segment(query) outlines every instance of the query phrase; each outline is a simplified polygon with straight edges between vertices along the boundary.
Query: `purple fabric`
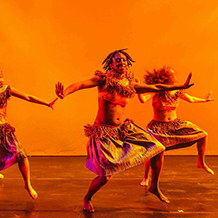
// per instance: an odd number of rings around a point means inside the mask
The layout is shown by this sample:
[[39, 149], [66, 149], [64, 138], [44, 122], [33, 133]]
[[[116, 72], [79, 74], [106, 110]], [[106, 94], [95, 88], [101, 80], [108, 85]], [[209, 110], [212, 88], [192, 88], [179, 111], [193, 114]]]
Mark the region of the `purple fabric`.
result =
[[[165, 150], [164, 146], [159, 142], [151, 135], [146, 131], [132, 122], [128, 120], [118, 127], [108, 126], [107, 124], [106, 128], [103, 128], [104, 125], [98, 125], [98, 127], [104, 132], [100, 135], [92, 136], [89, 140], [87, 144], [87, 158], [86, 167], [95, 173], [100, 176], [107, 176], [112, 175], [136, 166], [153, 157]], [[123, 125], [125, 125], [125, 134], [120, 134], [123, 136], [121, 137], [115, 134], [111, 134], [111, 132], [118, 133], [122, 132]], [[93, 128], [97, 128], [97, 124], [95, 124]], [[112, 131], [108, 131], [110, 127]], [[97, 130], [92, 132], [98, 132]]]
[[19, 143], [14, 133], [14, 128], [9, 124], [5, 123], [7, 124], [2, 124], [0, 125], [0, 129], [2, 129], [6, 130], [7, 134], [1, 135], [0, 140], [0, 170], [6, 169], [16, 163], [23, 158], [27, 157], [25, 151]]

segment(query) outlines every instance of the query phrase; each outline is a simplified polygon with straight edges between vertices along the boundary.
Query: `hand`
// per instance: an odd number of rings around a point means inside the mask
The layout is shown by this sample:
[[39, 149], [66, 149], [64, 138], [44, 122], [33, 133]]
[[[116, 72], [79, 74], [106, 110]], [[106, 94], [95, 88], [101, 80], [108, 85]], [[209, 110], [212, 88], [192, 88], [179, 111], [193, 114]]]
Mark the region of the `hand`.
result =
[[57, 98], [50, 103], [49, 104], [48, 106], [53, 110], [55, 109], [53, 107], [54, 103], [59, 99]]
[[214, 101], [213, 97], [212, 99], [211, 96], [213, 92], [214, 91], [209, 91], [207, 95], [205, 97], [206, 102], [213, 101]]
[[186, 81], [183, 86], [185, 90], [186, 89], [187, 89], [194, 85], [194, 83], [190, 84], [190, 81], [192, 76], [192, 72], [190, 72], [188, 77]]
[[61, 99], [65, 98], [64, 97], [63, 90], [64, 92], [64, 87], [62, 83], [58, 82], [55, 86], [55, 91], [57, 96]]

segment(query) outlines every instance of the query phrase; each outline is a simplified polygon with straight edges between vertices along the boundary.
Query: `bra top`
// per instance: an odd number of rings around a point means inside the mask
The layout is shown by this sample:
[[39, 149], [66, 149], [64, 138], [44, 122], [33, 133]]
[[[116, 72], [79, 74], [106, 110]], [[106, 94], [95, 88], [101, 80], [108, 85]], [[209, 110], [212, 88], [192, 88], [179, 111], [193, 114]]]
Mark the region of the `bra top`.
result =
[[[112, 71], [107, 71], [109, 72], [104, 73], [100, 71], [96, 71], [95, 74], [96, 75], [100, 76], [100, 77], [105, 79], [105, 84], [99, 87], [99, 92], [105, 92], [110, 93], [113, 97], [116, 95], [120, 95], [121, 97], [130, 98], [134, 97], [136, 92], [134, 88], [132, 87], [131, 82], [133, 80], [133, 76], [131, 73], [127, 74], [127, 73], [121, 75], [117, 74]], [[102, 95], [101, 93], [100, 95]]]
[[157, 93], [153, 98], [152, 102], [152, 106], [158, 110], [165, 110], [174, 109], [178, 107], [179, 102], [179, 98], [184, 95], [184, 91], [178, 90], [174, 90], [176, 91], [168, 91]]

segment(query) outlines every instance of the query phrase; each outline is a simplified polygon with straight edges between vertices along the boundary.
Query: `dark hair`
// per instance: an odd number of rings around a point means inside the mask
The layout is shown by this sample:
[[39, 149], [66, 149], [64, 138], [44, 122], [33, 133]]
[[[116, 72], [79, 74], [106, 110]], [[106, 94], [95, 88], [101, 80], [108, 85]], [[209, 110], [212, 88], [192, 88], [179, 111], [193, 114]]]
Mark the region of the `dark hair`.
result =
[[148, 84], [156, 84], [158, 83], [171, 85], [175, 83], [176, 82], [176, 78], [172, 68], [164, 66], [164, 67], [161, 68], [157, 70], [155, 69], [153, 69], [153, 72], [146, 71], [147, 73], [144, 77], [145, 83]]
[[128, 49], [119, 49], [121, 50], [117, 50], [109, 54], [105, 59], [102, 64], [103, 65], [103, 69], [106, 71], [111, 70], [110, 64], [112, 63], [112, 58], [116, 55], [114, 54], [121, 53], [126, 56], [127, 60], [127, 66], [132, 66], [132, 62], [135, 62], [127, 52], [124, 51]]

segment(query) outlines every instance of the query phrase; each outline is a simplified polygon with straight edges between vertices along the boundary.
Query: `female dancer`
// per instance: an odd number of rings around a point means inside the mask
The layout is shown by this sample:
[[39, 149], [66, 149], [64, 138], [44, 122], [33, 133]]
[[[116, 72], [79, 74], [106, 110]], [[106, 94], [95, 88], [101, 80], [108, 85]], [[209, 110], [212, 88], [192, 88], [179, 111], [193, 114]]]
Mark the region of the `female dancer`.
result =
[[158, 185], [160, 170], [162, 164], [162, 160], [164, 147], [153, 137], [147, 132], [138, 126], [130, 119], [124, 119], [124, 110], [130, 99], [135, 93], [139, 93], [189, 88], [191, 86], [189, 83], [191, 77], [189, 76], [187, 81], [183, 86], [151, 85], [141, 85], [133, 82], [133, 78], [127, 68], [132, 65], [133, 59], [123, 50], [119, 50], [111, 53], [103, 62], [105, 73], [97, 71], [93, 78], [80, 82], [74, 83], [65, 89], [61, 83], [56, 84], [56, 94], [62, 99], [78, 90], [95, 87], [98, 87], [98, 111], [96, 119], [93, 125], [86, 126], [85, 131], [86, 135], [90, 138], [87, 145], [87, 158], [86, 167], [90, 170], [97, 174], [97, 177], [93, 180], [87, 193], [83, 201], [84, 202], [83, 209], [88, 212], [95, 212], [91, 202], [91, 198], [101, 187], [107, 183], [112, 175], [138, 165], [151, 158], [152, 176], [152, 184], [149, 191], [157, 196], [161, 200], [165, 202], [169, 202], [167, 198], [161, 192]]
[[[209, 95], [204, 99], [199, 98], [189, 95], [183, 91], [179, 90], [174, 91], [168, 91], [157, 93], [153, 93], [139, 94], [138, 96], [141, 103], [144, 103], [152, 98], [153, 113], [154, 113], [153, 119], [147, 126], [147, 130], [159, 141], [166, 147], [166, 150], [171, 150], [176, 148], [180, 148], [190, 146], [197, 143], [198, 156], [197, 167], [203, 169], [210, 174], [214, 174], [213, 170], [208, 167], [205, 162], [205, 152], [207, 141], [207, 133], [191, 122], [182, 120], [178, 118], [176, 113], [179, 101], [180, 98], [190, 103], [195, 103], [208, 102], [213, 100]], [[145, 83], [148, 84], [157, 84], [157, 83], [173, 85], [176, 81], [174, 70], [168, 67], [164, 67], [156, 71], [155, 69], [153, 73], [148, 72], [145, 76]], [[148, 186], [148, 178], [150, 166], [150, 160], [145, 162], [145, 173], [144, 178], [140, 184], [143, 186]]]
[[[18, 162], [19, 169], [23, 177], [25, 185], [25, 188], [33, 199], [36, 199], [38, 195], [31, 185], [30, 178], [29, 162], [25, 151], [23, 147], [19, 143], [15, 135], [15, 128], [8, 123], [6, 109], [7, 111], [7, 104], [10, 97], [13, 96], [30, 102], [44, 105], [49, 107], [53, 109], [53, 105], [57, 99], [57, 97], [53, 102], [49, 103], [41, 99], [34, 96], [23, 93], [13, 88], [8, 85], [4, 84], [3, 75], [1, 71], [0, 76], [0, 170], [6, 169]], [[1, 173], [0, 178], [3, 179], [3, 175]]]

